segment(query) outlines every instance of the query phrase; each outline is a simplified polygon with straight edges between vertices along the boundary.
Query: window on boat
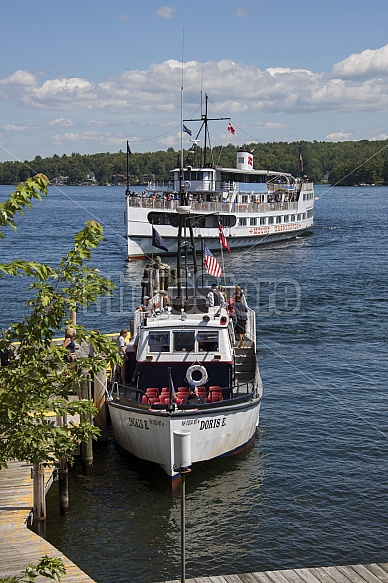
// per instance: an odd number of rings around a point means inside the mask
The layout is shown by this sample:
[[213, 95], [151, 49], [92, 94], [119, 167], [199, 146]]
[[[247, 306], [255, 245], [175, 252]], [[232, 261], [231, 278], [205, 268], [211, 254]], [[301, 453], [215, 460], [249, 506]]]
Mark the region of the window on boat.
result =
[[247, 219], [245, 218], [239, 218], [239, 224], [242, 226], [246, 226], [247, 224]]
[[289, 215], [285, 215], [284, 218], [284, 223], [288, 223], [290, 218]]
[[274, 222], [274, 218], [273, 216], [269, 216], [268, 219], [268, 224], [273, 224]]
[[298, 213], [297, 218], [298, 221], [302, 220], [302, 214], [300, 213]]
[[170, 332], [150, 332], [148, 338], [148, 343], [150, 352], [170, 352]]
[[150, 224], [155, 225], [171, 225], [178, 228], [178, 215], [175, 213], [152, 212], [150, 212], [147, 217]]
[[256, 217], [251, 217], [250, 220], [250, 225], [252, 226], [256, 226], [257, 222], [257, 221]]
[[267, 223], [267, 217], [260, 217], [260, 225], [266, 225]]
[[202, 331], [197, 333], [197, 337], [198, 349], [199, 352], [209, 352], [218, 351], [218, 346], [219, 342], [218, 337], [218, 331]]
[[313, 217], [313, 210], [311, 209], [307, 211], [307, 218], [309, 218]]
[[291, 215], [291, 222], [295, 222], [296, 218], [296, 215]]
[[173, 348], [174, 352], [187, 352], [194, 351], [195, 345], [195, 331], [173, 331]]
[[224, 227], [234, 227], [236, 224], [236, 216], [234, 215], [220, 215], [219, 217], [219, 221], [222, 225]]
[[282, 219], [280, 215], [279, 214], [276, 218], [276, 223], [278, 223], [278, 224], [282, 222]]

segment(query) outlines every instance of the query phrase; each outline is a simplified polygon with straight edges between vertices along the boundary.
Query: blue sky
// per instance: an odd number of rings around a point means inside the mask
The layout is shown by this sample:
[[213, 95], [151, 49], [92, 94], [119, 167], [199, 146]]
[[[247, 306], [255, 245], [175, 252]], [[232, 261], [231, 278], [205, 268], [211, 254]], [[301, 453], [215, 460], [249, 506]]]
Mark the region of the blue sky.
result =
[[[211, 128], [212, 144], [309, 140], [313, 141], [372, 140], [388, 138], [388, 2], [384, 0], [189, 0], [125, 0], [13, 0], [2, 7], [0, 79], [0, 160], [32, 160], [37, 154], [43, 157], [79, 152], [83, 154], [124, 150], [129, 139], [133, 153], [180, 147], [180, 110], [182, 67], [183, 61], [184, 118], [198, 117], [201, 91], [209, 95], [210, 115], [229, 117], [236, 131], [234, 136], [227, 132], [227, 122], [215, 122]], [[186, 123], [195, 133], [199, 125]], [[190, 145], [185, 133], [185, 147]]]

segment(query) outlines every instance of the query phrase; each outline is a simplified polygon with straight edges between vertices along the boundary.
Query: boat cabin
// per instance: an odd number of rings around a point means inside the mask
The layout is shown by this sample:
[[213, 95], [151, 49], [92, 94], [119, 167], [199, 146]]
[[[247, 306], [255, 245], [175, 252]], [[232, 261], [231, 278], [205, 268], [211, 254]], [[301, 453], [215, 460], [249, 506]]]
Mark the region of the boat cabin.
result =
[[191, 366], [196, 364], [206, 366], [206, 378], [201, 378], [201, 369], [198, 369], [199, 378], [192, 378], [195, 382], [207, 387], [214, 385], [228, 387], [232, 386], [232, 366], [233, 360], [231, 336], [232, 332], [231, 325], [226, 310], [218, 306], [209, 308], [205, 313], [189, 314], [183, 310], [178, 314], [173, 312], [170, 307], [156, 317], [148, 317], [139, 330], [137, 356], [138, 388], [145, 392], [148, 387], [157, 387], [161, 389], [168, 385], [169, 373], [170, 368], [174, 387], [188, 385], [187, 371]]

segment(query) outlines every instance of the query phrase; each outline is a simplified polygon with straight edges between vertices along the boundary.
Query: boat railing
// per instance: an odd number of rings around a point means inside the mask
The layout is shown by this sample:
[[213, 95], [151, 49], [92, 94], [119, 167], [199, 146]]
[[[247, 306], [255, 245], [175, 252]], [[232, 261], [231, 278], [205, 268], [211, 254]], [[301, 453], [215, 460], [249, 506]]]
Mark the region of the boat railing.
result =
[[[267, 213], [273, 211], [296, 211], [298, 207], [297, 201], [276, 201], [263, 203], [257, 202], [246, 202], [228, 201], [224, 202], [191, 200], [190, 204], [192, 212], [207, 213]], [[177, 206], [179, 206], [179, 201], [176, 200], [156, 199], [137, 197], [130, 197], [128, 200], [128, 206], [132, 208], [145, 208], [151, 210], [156, 210], [175, 211]], [[245, 194], [251, 196], [251, 192]]]
[[244, 294], [243, 298], [243, 302], [248, 311], [247, 314], [247, 322], [245, 335], [249, 340], [255, 344], [256, 340], [256, 316], [254, 310], [251, 309], [247, 303], [246, 299]]
[[[152, 408], [161, 409], [165, 408], [165, 404], [153, 402], [146, 392], [138, 387], [125, 385], [114, 382], [108, 394], [108, 400], [118, 399], [123, 398], [143, 405], [152, 406]], [[222, 401], [217, 401], [218, 405], [223, 403], [225, 405], [232, 400], [234, 401], [240, 397], [246, 397], [252, 394], [256, 385], [255, 379], [239, 383], [235, 386], [228, 386], [221, 389], [223, 397]], [[181, 410], [187, 408], [192, 409], [198, 408], [198, 404], [186, 404], [180, 403], [175, 405]], [[215, 403], [209, 402], [201, 404], [207, 408], [215, 405]], [[148, 402], [142, 402], [144, 396], [146, 397]], [[207, 390], [206, 394], [209, 395], [211, 391]]]

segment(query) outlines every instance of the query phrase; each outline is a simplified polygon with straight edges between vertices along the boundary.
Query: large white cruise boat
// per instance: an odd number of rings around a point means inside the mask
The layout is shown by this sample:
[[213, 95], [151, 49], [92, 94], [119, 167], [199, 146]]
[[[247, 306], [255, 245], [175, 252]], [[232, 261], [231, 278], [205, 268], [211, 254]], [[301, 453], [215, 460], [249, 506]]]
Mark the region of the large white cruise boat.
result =
[[[266, 170], [254, 169], [254, 158], [252, 152], [238, 151], [235, 169], [207, 163], [206, 158], [198, 164], [195, 159], [198, 139], [194, 139], [193, 149], [183, 165], [172, 170], [172, 182], [170, 188], [163, 188], [151, 182], [141, 196], [131, 193], [129, 185], [126, 190], [126, 211], [125, 216], [128, 259], [141, 259], [153, 253], [153, 227], [162, 239], [165, 249], [159, 247], [158, 254], [176, 254], [178, 245], [177, 209], [181, 204], [178, 194], [184, 191], [186, 195], [185, 205], [191, 214], [196, 247], [200, 251], [204, 242], [211, 251], [219, 249], [221, 228], [231, 250], [297, 237], [313, 226], [314, 208], [314, 185], [306, 179], [295, 178], [289, 173]], [[207, 112], [201, 117], [206, 137], [208, 119]], [[205, 140], [204, 156], [207, 150]]]

